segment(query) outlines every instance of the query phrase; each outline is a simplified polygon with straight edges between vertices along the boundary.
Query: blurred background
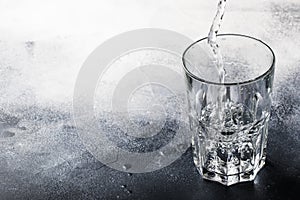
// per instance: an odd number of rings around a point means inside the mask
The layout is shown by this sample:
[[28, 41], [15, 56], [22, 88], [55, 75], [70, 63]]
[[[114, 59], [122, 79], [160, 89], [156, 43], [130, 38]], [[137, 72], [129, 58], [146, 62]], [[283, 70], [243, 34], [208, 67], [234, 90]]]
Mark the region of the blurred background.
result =
[[[22, 87], [14, 87], [14, 79], [18, 76], [6, 77], [12, 81], [11, 86], [19, 89], [23, 88], [32, 89], [33, 96], [38, 96], [38, 101], [49, 100], [65, 102], [72, 94], [73, 85], [81, 65], [92, 50], [104, 41], [113, 36], [123, 32], [140, 28], [158, 28], [174, 30], [195, 40], [206, 36], [216, 11], [217, 1], [193, 0], [186, 1], [180, 0], [173, 1], [169, 0], [152, 1], [144, 0], [134, 0], [64, 1], [55, 0], [51, 1], [30, 0], [26, 1], [10, 0], [0, 0], [0, 13], [1, 65], [11, 65], [11, 70], [18, 71], [23, 80]], [[277, 80], [275, 84], [278, 84], [299, 66], [299, 56], [296, 52], [300, 44], [299, 35], [300, 27], [299, 0], [269, 0], [237, 1], [231, 0], [227, 5], [226, 11], [220, 33], [240, 33], [250, 35], [262, 39], [274, 49], [277, 57]], [[1, 73], [5, 73], [3, 68]]]
[[[50, 1], [32, 0], [0, 0], [0, 151], [0, 199], [38, 199], [42, 198], [95, 199], [111, 199], [150, 198], [150, 192], [170, 196], [190, 195], [191, 199], [213, 195], [213, 187], [199, 189], [203, 184], [193, 167], [190, 150], [175, 164], [157, 172], [144, 175], [128, 175], [105, 167], [90, 155], [78, 138], [72, 119], [72, 96], [77, 75], [83, 62], [96, 47], [108, 39], [123, 32], [141, 28], [156, 28], [169, 29], [185, 35], [194, 40], [207, 36], [217, 5], [218, 0], [90, 0], [80, 1], [54, 0]], [[276, 67], [274, 87], [274, 100], [270, 128], [269, 146], [270, 162], [283, 167], [286, 171], [272, 171], [257, 179], [258, 186], [247, 194], [267, 198], [269, 193], [274, 195], [284, 193], [280, 185], [291, 183], [290, 191], [294, 191], [292, 185], [299, 185], [299, 172], [300, 90], [300, 0], [229, 0], [220, 33], [241, 33], [261, 39], [272, 47], [276, 55]], [[288, 177], [294, 176], [294, 179], [281, 182], [277, 179], [272, 179], [275, 173], [282, 173]], [[241, 186], [237, 192], [230, 192], [231, 197], [245, 193], [248, 186]], [[270, 191], [264, 194], [260, 194], [261, 191]], [[219, 192], [224, 190], [218, 186]]]

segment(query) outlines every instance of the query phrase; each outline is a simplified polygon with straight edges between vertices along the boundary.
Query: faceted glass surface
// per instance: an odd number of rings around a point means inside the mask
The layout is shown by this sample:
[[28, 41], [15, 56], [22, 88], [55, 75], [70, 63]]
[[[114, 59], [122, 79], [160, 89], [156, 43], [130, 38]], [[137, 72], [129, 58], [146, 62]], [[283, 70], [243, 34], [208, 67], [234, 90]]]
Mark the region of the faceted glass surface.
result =
[[218, 74], [214, 59], [207, 44], [207, 39], [205, 38], [194, 43], [184, 53], [183, 59], [186, 77], [187, 89], [187, 94], [189, 105], [190, 128], [193, 133], [192, 143], [194, 151], [194, 161], [197, 168], [204, 179], [217, 181], [225, 185], [230, 185], [241, 182], [254, 180], [255, 176], [265, 163], [266, 153], [266, 147], [268, 131], [268, 124], [270, 113], [272, 87], [274, 72], [275, 57], [271, 48], [261, 41], [248, 36], [232, 34], [219, 35], [219, 42], [224, 62], [224, 68], [226, 73], [224, 85], [218, 82]]

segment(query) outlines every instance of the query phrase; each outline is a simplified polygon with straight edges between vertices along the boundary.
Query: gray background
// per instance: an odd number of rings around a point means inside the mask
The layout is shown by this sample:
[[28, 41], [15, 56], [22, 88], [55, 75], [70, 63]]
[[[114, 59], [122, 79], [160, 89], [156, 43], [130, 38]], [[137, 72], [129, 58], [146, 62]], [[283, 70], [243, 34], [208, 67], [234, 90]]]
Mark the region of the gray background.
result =
[[203, 181], [193, 166], [190, 149], [173, 164], [161, 170], [145, 174], [128, 174], [108, 168], [95, 159], [85, 148], [78, 137], [72, 118], [72, 94], [77, 74], [83, 62], [92, 50], [102, 42], [116, 34], [138, 28], [150, 27], [170, 29], [186, 35], [195, 40], [206, 36], [215, 11], [217, 1], [202, 0], [178, 1], [164, 0], [158, 1], [136, 0], [68, 1], [15, 1], [1, 0], [0, 5], [0, 166], [0, 199], [184, 199], [208, 199], [227, 198], [250, 199], [289, 199], [296, 198], [299, 186], [300, 164], [299, 152], [300, 110], [300, 94], [299, 90], [300, 72], [300, 0], [278, 0], [264, 1], [258, 0], [246, 1], [229, 0], [221, 33], [231, 32], [247, 34], [262, 39], [273, 48], [277, 57], [275, 82], [274, 83], [274, 100], [270, 125], [267, 165], [259, 174], [254, 183], [245, 183], [228, 188], [214, 183]]

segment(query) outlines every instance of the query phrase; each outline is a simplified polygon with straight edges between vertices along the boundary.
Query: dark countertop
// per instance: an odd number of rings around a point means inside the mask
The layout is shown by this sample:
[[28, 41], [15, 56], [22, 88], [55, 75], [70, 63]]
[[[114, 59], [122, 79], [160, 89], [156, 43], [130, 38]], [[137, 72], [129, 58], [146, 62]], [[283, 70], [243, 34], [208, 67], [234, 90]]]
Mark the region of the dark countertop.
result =
[[[66, 125], [61, 126], [60, 135], [52, 136], [47, 132], [47, 139], [53, 142], [54, 149], [51, 154], [44, 153], [45, 149], [40, 146], [40, 154], [18, 153], [17, 144], [12, 144], [6, 148], [6, 154], [0, 154], [5, 159], [1, 159], [0, 176], [0, 199], [144, 199], [260, 199], [295, 199], [299, 196], [300, 176], [299, 135], [300, 128], [298, 107], [294, 107], [300, 105], [299, 93], [289, 94], [283, 86], [282, 93], [284, 98], [278, 98], [280, 103], [274, 106], [270, 123], [267, 161], [265, 166], [259, 173], [254, 182], [243, 183], [227, 187], [217, 183], [202, 180], [195, 168], [192, 161], [192, 154], [190, 149], [172, 164], [160, 170], [148, 173], [138, 174], [130, 174], [112, 169], [97, 161], [80, 143], [74, 127]], [[59, 152], [65, 155], [72, 155], [71, 151], [75, 152], [74, 157], [58, 162], [59, 158], [64, 158]], [[51, 162], [48, 168], [37, 167], [47, 165], [47, 159], [57, 161], [56, 165]], [[5, 116], [11, 124], [16, 118]], [[296, 75], [296, 81], [288, 84], [297, 84], [300, 76]], [[294, 104], [283, 103], [287, 98]], [[58, 153], [56, 158], [50, 158], [54, 152]], [[59, 143], [52, 140], [58, 138], [63, 138]], [[10, 154], [14, 160], [9, 159]], [[50, 112], [44, 115], [48, 116]], [[64, 118], [62, 114], [60, 119]], [[32, 144], [30, 147], [35, 148]]]
[[12, 112], [5, 108], [0, 109], [0, 199], [125, 199], [140, 199], [144, 200], [151, 199], [159, 200], [174, 199], [183, 199], [187, 200], [206, 199], [298, 199], [300, 192], [300, 146], [299, 142], [300, 122], [300, 92], [299, 88], [300, 78], [300, 68], [298, 67], [284, 78], [275, 83], [274, 101], [270, 121], [266, 164], [257, 176], [254, 182], [243, 183], [227, 187], [217, 183], [202, 180], [200, 176], [193, 165], [191, 149], [189, 148], [180, 158], [170, 165], [162, 169], [153, 172], [140, 174], [130, 174], [112, 169], [104, 165], [92, 156], [81, 142], [72, 121], [69, 105], [63, 105], [64, 109], [60, 109], [48, 107], [31, 106], [17, 107]]
[[[266, 165], [258, 174], [254, 182], [242, 183], [227, 187], [217, 183], [202, 180], [193, 164], [191, 149], [187, 150], [180, 158], [170, 165], [154, 172], [139, 174], [130, 174], [107, 167], [93, 157], [81, 142], [72, 121], [72, 97], [65, 95], [74, 89], [72, 84], [78, 70], [78, 63], [82, 62], [100, 40], [98, 35], [82, 32], [82, 27], [78, 25], [77, 9], [73, 9], [76, 14], [73, 24], [82, 36], [49, 38], [45, 40], [36, 40], [24, 42], [10, 41], [10, 36], [14, 32], [9, 27], [15, 27], [15, 23], [27, 24], [27, 20], [33, 17], [27, 13], [34, 13], [37, 7], [24, 6], [27, 9], [21, 9], [18, 3], [2, 8], [10, 11], [1, 16], [23, 10], [23, 14], [12, 17], [10, 23], [1, 28], [8, 37], [7, 42], [1, 39], [0, 54], [0, 200], [21, 199], [99, 199], [108, 200], [113, 199], [152, 200], [248, 199], [284, 199], [299, 199], [300, 193], [300, 61], [299, 53], [300, 42], [300, 4], [296, 0], [282, 1], [273, 0], [248, 4], [233, 2], [232, 11], [226, 14], [224, 30], [242, 33], [248, 33], [263, 39], [274, 49], [277, 57], [274, 86], [274, 98], [269, 129]], [[151, 23], [145, 22], [146, 26], [152, 25], [160, 27], [178, 27], [178, 30], [195, 36], [208, 32], [206, 20], [212, 16], [207, 9], [215, 9], [215, 2], [211, 7], [203, 1], [196, 0], [189, 4], [184, 1], [180, 1], [169, 8], [164, 4], [158, 5], [132, 1], [130, 5], [137, 16], [148, 14], [154, 17]], [[120, 31], [113, 26], [127, 27], [122, 21], [113, 23], [106, 26], [98, 26], [98, 21], [93, 21], [98, 27], [95, 32], [102, 32], [103, 39]], [[86, 19], [110, 19], [107, 12], [97, 11], [102, 7], [102, 2], [95, 10], [96, 15], [86, 9], [85, 14], [78, 15]], [[32, 27], [15, 29], [30, 32], [43, 36], [44, 31], [54, 28], [45, 23], [45, 27], [38, 27], [33, 23]], [[65, 25], [59, 14], [56, 21], [48, 21], [58, 25], [58, 29]], [[114, 16], [113, 8], [120, 2], [107, 1], [108, 7]], [[55, 103], [43, 107], [41, 102], [45, 99]], [[120, 3], [119, 11], [126, 9], [124, 16], [128, 14], [127, 7]], [[125, 17], [129, 27], [136, 27], [135, 21], [132, 22]], [[82, 5], [78, 4], [78, 9], [88, 4], [83, 1]], [[71, 10], [68, 3], [64, 8]], [[135, 6], [141, 10], [135, 12]], [[105, 28], [112, 32], [103, 32]], [[54, 12], [49, 9], [49, 16]], [[40, 32], [36, 32], [36, 28], [40, 28]], [[17, 33], [23, 36], [23, 31]], [[8, 17], [1, 17], [7, 21]], [[68, 98], [66, 103], [63, 97]]]

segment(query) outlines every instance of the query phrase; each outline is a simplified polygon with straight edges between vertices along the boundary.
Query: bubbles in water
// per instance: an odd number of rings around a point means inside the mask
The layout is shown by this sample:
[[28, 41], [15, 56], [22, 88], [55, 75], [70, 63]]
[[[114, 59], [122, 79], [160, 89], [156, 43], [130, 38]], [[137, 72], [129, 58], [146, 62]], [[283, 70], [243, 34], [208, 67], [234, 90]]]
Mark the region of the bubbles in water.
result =
[[[266, 134], [261, 130], [266, 130], [264, 128], [266, 120], [269, 116], [269, 113], [265, 113], [261, 119], [256, 120], [249, 109], [241, 104], [235, 104], [232, 102], [226, 102], [224, 105], [223, 122], [218, 120], [216, 116], [217, 105], [208, 104], [202, 112], [201, 114], [199, 123], [206, 128], [204, 129], [199, 129], [199, 136], [193, 140], [194, 154], [194, 160], [198, 160], [199, 166], [205, 175], [210, 178], [216, 174], [223, 174], [225, 179], [229, 178], [224, 175], [229, 175], [238, 174], [242, 172], [247, 172], [253, 170], [259, 160], [258, 158], [262, 156], [260, 151], [261, 145], [259, 134]], [[201, 137], [203, 142], [199, 142]]]
[[244, 146], [241, 148], [241, 160], [245, 161], [247, 160], [251, 160], [251, 159], [253, 155], [253, 148], [251, 143], [247, 143], [242, 145]]
[[220, 143], [217, 149], [217, 155], [222, 161], [227, 162], [228, 155], [226, 147], [224, 145]]

